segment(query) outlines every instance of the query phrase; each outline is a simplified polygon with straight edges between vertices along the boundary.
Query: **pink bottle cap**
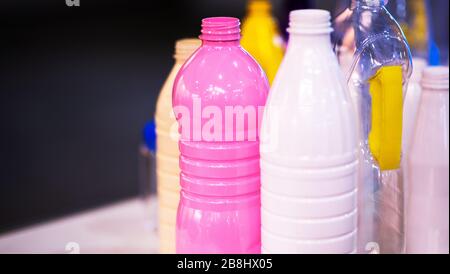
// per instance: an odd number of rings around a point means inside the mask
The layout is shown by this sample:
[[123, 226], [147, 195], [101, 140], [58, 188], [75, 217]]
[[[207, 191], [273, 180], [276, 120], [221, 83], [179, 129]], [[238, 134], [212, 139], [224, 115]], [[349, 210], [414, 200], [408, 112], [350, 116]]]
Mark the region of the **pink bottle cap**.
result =
[[240, 39], [240, 23], [239, 19], [230, 17], [209, 17], [211, 18], [206, 18], [202, 20], [202, 27], [201, 34], [199, 38], [202, 40], [217, 41], [232, 41]]

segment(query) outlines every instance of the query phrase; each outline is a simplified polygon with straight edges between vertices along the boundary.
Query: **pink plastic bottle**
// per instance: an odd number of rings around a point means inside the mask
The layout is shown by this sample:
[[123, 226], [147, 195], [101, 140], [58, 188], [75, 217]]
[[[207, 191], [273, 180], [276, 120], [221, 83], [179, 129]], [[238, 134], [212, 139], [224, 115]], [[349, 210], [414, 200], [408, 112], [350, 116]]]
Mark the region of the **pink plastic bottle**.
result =
[[180, 127], [180, 179], [181, 189], [176, 228], [176, 253], [260, 253], [260, 184], [259, 125], [269, 88], [267, 78], [259, 65], [240, 45], [240, 22], [237, 18], [216, 17], [202, 19], [202, 45], [184, 65], [178, 74], [174, 83], [173, 98], [174, 112]]

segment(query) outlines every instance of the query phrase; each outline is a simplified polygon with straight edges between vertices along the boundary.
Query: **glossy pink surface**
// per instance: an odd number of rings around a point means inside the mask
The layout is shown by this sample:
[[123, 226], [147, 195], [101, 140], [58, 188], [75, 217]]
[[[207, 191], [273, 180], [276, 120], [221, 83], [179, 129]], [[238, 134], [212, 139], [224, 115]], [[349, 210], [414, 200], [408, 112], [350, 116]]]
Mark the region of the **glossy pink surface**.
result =
[[[173, 98], [174, 111], [180, 126], [180, 141], [181, 195], [177, 218], [176, 239], [177, 253], [260, 253], [260, 182], [258, 122], [262, 114], [256, 110], [264, 108], [269, 88], [268, 82], [261, 68], [251, 56], [239, 46], [239, 20], [234, 18], [206, 18], [202, 22], [202, 45], [185, 64], [180, 71], [174, 83]], [[254, 114], [248, 114], [239, 128], [238, 115], [232, 114], [232, 124], [226, 123], [226, 108], [241, 107], [255, 110]], [[220, 112], [213, 115], [201, 115], [209, 107], [213, 107]], [[204, 136], [204, 132], [217, 132], [212, 139]], [[190, 111], [186, 113], [176, 111], [180, 105]], [[182, 123], [183, 115], [189, 116], [189, 123]], [[213, 120], [214, 128], [206, 127]], [[194, 107], [197, 102], [201, 102], [201, 107]]]

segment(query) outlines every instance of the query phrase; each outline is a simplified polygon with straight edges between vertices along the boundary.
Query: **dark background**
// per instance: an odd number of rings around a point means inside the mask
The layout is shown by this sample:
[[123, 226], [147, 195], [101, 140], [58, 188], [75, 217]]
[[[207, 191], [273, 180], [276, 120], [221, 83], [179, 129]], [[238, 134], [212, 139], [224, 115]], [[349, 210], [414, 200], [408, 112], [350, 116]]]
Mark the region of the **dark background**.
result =
[[[142, 127], [153, 115], [157, 95], [173, 63], [173, 48], [175, 39], [198, 35], [200, 22], [202, 17], [223, 15], [243, 17], [246, 3], [242, 0], [193, 0], [187, 1], [163, 0], [80, 0], [80, 7], [68, 7], [64, 0], [0, 0], [0, 98], [1, 123], [0, 148], [0, 232], [137, 195], [139, 191], [138, 176], [138, 152]], [[280, 5], [275, 5], [278, 13]]]
[[[232, 16], [242, 18], [245, 12], [246, 0], [81, 0], [81, 7], [67, 7], [64, 0], [0, 0], [0, 113], [1, 117], [0, 152], [0, 232], [138, 195], [139, 191], [138, 174], [138, 148], [141, 141], [141, 131], [146, 121], [151, 119], [159, 90], [172, 65], [173, 46], [176, 39], [198, 35], [201, 18], [212, 16]], [[333, 10], [337, 1], [305, 1], [273, 0], [274, 12], [284, 29], [289, 9], [309, 7], [328, 8]]]

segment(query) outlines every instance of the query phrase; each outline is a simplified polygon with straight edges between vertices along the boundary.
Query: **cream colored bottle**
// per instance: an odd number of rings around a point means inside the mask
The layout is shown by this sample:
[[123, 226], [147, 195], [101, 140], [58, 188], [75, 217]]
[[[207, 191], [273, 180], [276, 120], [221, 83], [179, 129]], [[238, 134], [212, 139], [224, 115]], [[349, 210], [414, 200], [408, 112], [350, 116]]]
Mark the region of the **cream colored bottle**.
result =
[[200, 40], [196, 39], [184, 39], [176, 41], [174, 58], [175, 63], [170, 73], [161, 90], [157, 103], [155, 116], [157, 140], [157, 148], [156, 152], [158, 207], [158, 222], [160, 246], [160, 253], [175, 253], [175, 228], [177, 208], [179, 200], [179, 155], [178, 142], [177, 123], [174, 117], [172, 109], [172, 88], [174, 80], [179, 70], [184, 63], [201, 44]]

